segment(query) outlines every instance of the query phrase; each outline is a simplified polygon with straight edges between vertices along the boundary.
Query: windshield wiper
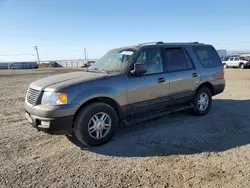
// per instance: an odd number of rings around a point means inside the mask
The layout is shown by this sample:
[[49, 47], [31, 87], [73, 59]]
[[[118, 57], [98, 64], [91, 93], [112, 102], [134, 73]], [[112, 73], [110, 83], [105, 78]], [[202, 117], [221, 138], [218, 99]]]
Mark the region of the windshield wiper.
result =
[[92, 68], [94, 69], [89, 69], [85, 71], [89, 72], [87, 71], [92, 72], [96, 72], [109, 74], [112, 73], [117, 73], [118, 71], [118, 73], [122, 71], [118, 70], [113, 69], [115, 70], [111, 70], [96, 68]]
[[103, 69], [95, 68], [93, 69], [87, 69], [86, 72], [91, 72], [104, 73], [108, 73]]
[[108, 74], [111, 73], [118, 73], [122, 71], [118, 70], [105, 70]]

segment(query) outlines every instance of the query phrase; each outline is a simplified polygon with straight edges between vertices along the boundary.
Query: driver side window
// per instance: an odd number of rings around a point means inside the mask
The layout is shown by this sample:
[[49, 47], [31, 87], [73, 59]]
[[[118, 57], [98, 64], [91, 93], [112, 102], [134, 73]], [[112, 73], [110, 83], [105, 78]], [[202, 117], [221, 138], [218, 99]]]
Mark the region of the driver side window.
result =
[[146, 64], [147, 66], [147, 72], [144, 74], [151, 74], [163, 72], [163, 67], [162, 58], [158, 49], [159, 48], [152, 48], [150, 49], [146, 49], [141, 53], [136, 62], [136, 64]]

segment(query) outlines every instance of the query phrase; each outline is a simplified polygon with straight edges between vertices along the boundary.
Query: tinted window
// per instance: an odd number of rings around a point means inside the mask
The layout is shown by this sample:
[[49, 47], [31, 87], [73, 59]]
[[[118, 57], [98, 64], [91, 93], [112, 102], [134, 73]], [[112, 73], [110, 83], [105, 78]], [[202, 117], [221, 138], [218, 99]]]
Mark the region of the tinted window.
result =
[[146, 73], [144, 74], [151, 74], [156, 73], [163, 72], [163, 68], [162, 59], [159, 51], [158, 48], [153, 48], [151, 49], [146, 49], [141, 53], [136, 62], [136, 63], [145, 64], [146, 64], [148, 69]]
[[188, 69], [193, 69], [194, 67], [193, 62], [190, 57], [188, 53], [189, 52], [187, 52], [184, 50], [185, 55], [187, 63]]
[[246, 60], [248, 59], [244, 57], [240, 57], [240, 60]]
[[234, 58], [232, 57], [231, 56], [230, 61], [233, 61]]
[[194, 49], [201, 62], [203, 67], [207, 68], [221, 66], [222, 64], [220, 59], [217, 53], [213, 47], [211, 46], [197, 46], [199, 47], [194, 47]]
[[222, 57], [221, 59], [222, 61], [226, 61], [229, 60], [229, 57]]
[[165, 49], [166, 61], [166, 66], [168, 71], [172, 71], [185, 70], [189, 69], [190, 65], [193, 69], [191, 60], [189, 57], [189, 67], [186, 60], [187, 53], [186, 55], [182, 49], [175, 48], [177, 49], [167, 49], [169, 48]]
[[235, 58], [235, 61], [239, 61], [239, 58]]

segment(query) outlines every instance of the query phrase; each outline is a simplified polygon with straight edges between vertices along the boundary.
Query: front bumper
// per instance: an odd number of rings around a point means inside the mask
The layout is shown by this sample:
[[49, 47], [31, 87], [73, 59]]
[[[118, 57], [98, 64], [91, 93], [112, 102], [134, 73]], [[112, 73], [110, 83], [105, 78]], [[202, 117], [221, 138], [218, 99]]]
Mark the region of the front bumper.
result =
[[73, 129], [72, 127], [73, 123], [73, 120], [74, 116], [59, 117], [53, 118], [47, 118], [35, 116], [31, 114], [26, 111], [26, 117], [30, 124], [39, 131], [42, 131], [49, 134], [56, 134], [60, 135], [63, 134], [63, 135], [71, 133]]
[[26, 101], [25, 103], [25, 107], [26, 117], [33, 127], [35, 127], [37, 130], [42, 131], [49, 134], [68, 134], [72, 132], [74, 115], [77, 109], [77, 105], [67, 105], [49, 106], [39, 105], [33, 106]]

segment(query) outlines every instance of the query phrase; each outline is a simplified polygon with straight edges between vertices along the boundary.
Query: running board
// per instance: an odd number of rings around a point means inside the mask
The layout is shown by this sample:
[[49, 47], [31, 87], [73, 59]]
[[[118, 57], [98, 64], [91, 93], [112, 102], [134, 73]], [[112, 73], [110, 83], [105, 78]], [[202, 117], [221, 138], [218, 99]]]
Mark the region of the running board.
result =
[[187, 105], [183, 106], [183, 105], [178, 107], [172, 108], [170, 108], [163, 111], [156, 111], [148, 113], [137, 115], [130, 118], [126, 119], [123, 120], [121, 126], [125, 126], [125, 127], [130, 125], [140, 123], [149, 120], [157, 118], [163, 116], [171, 114], [177, 112], [189, 109], [193, 107], [192, 105]]

